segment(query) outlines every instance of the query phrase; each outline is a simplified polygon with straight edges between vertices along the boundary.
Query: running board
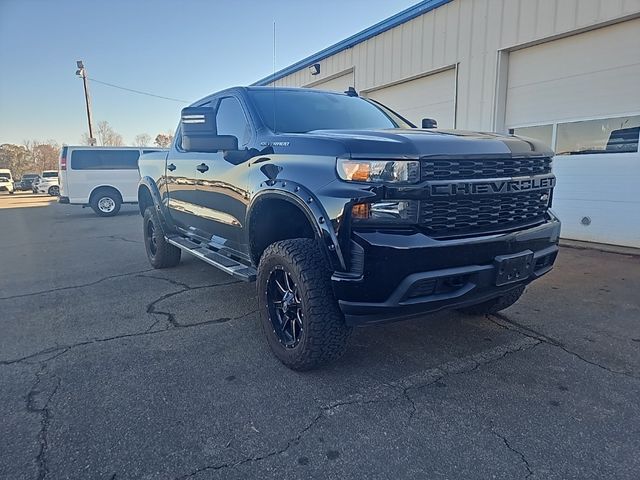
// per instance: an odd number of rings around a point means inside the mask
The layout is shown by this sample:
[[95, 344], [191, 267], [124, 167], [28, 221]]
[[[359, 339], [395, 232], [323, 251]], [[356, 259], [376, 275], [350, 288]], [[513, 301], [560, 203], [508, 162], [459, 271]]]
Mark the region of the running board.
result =
[[219, 269], [239, 279], [248, 282], [256, 281], [256, 270], [252, 267], [246, 265], [228, 256], [222, 254], [203, 243], [196, 243], [185, 237], [177, 235], [166, 236], [167, 242]]

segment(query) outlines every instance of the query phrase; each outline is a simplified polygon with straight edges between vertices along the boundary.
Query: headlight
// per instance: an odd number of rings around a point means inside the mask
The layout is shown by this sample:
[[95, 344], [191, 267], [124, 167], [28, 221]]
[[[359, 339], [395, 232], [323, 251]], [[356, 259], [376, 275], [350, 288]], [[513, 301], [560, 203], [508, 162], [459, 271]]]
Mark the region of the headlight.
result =
[[418, 218], [419, 202], [410, 200], [387, 200], [373, 203], [361, 203], [353, 205], [352, 210], [352, 219], [354, 223], [374, 223], [413, 224], [417, 223]]
[[337, 164], [337, 170], [340, 178], [347, 181], [362, 182], [401, 183], [414, 183], [418, 181], [420, 177], [419, 161], [415, 161], [391, 160], [393, 161], [355, 160], [338, 159]]

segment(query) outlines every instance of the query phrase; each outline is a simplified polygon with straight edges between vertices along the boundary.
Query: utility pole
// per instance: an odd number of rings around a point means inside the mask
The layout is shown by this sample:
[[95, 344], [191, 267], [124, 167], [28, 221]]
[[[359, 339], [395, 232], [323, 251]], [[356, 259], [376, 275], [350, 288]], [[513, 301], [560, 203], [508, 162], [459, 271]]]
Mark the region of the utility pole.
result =
[[96, 140], [93, 135], [92, 119], [90, 98], [87, 80], [87, 74], [82, 60], [76, 62], [78, 70], [76, 71], [76, 75], [82, 78], [83, 82], [85, 99], [86, 103], [86, 109], [88, 122], [89, 134], [89, 141], [90, 145], [95, 146], [96, 144]]

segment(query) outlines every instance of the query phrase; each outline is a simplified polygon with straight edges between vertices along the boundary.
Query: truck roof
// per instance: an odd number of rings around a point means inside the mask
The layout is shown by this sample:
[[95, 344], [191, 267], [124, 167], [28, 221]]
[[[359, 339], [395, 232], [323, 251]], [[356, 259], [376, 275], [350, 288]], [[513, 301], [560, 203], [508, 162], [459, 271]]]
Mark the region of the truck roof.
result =
[[227, 93], [254, 91], [305, 91], [311, 93], [326, 93], [338, 95], [346, 95], [346, 93], [328, 90], [325, 90], [313, 88], [297, 87], [250, 86], [236, 86], [218, 91], [197, 100], [189, 106], [194, 106], [215, 96]]

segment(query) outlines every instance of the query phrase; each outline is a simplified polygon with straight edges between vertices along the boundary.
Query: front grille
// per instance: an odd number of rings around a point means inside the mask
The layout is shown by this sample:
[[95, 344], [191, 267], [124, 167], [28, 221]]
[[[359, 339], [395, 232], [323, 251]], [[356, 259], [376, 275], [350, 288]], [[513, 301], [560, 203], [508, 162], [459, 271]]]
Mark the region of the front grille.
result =
[[487, 196], [480, 196], [475, 198], [451, 197], [445, 199], [435, 198], [421, 200], [419, 223], [426, 233], [434, 237], [452, 237], [503, 231], [543, 222], [548, 205], [551, 190], [537, 190], [529, 192], [522, 192], [505, 195]]
[[422, 180], [474, 179], [485, 178], [500, 178], [538, 175], [551, 173], [552, 158], [548, 157], [522, 157], [520, 158], [483, 158], [449, 159], [428, 158], [421, 160], [421, 174]]

